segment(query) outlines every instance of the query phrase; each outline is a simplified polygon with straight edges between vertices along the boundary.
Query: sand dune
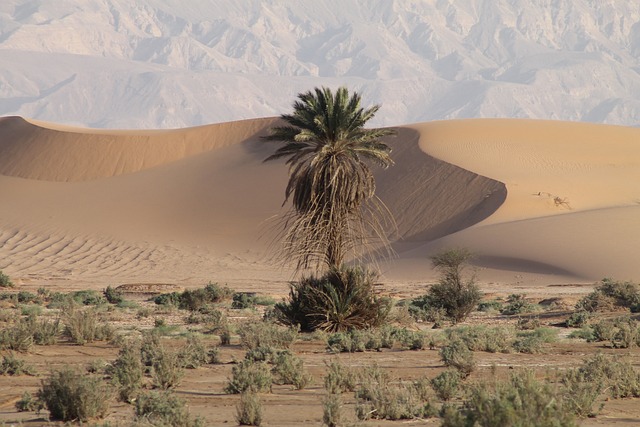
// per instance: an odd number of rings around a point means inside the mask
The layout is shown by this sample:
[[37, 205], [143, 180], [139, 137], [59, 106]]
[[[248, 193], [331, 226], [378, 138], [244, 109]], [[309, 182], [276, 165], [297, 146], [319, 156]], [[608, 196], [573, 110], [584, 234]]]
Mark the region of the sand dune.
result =
[[[260, 119], [168, 131], [101, 131], [71, 128], [10, 117], [0, 120], [0, 268], [26, 286], [48, 283], [52, 286], [79, 287], [126, 283], [157, 282], [194, 286], [210, 280], [229, 283], [237, 288], [283, 293], [293, 272], [276, 264], [271, 257], [277, 215], [283, 213], [282, 202], [288, 172], [282, 162], [262, 163], [275, 147], [259, 138], [276, 119]], [[468, 120], [426, 123], [400, 128], [397, 138], [391, 139], [396, 166], [377, 173], [378, 194], [393, 212], [399, 227], [394, 245], [399, 259], [381, 264], [385, 280], [397, 287], [417, 285], [433, 276], [426, 257], [435, 250], [452, 246], [466, 246], [479, 253], [480, 280], [509, 282], [530, 276], [555, 281], [594, 280], [606, 275], [628, 279], [640, 279], [640, 263], [636, 262], [640, 239], [640, 147], [640, 130], [609, 126], [517, 120]]]

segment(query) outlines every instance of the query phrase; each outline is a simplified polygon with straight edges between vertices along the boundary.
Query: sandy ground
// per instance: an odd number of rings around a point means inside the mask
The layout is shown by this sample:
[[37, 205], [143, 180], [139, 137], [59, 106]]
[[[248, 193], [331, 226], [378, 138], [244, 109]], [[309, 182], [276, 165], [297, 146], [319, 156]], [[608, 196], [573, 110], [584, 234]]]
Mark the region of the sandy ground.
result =
[[[200, 286], [208, 281], [225, 282], [241, 290], [264, 289], [282, 295], [294, 272], [273, 260], [279, 216], [287, 210], [281, 206], [288, 171], [282, 162], [262, 163], [275, 147], [259, 138], [276, 119], [261, 119], [166, 131], [116, 131], [79, 129], [11, 117], [0, 119], [0, 191], [4, 198], [0, 208], [0, 268], [24, 286], [81, 287], [101, 288], [111, 284], [150, 282]], [[390, 140], [396, 165], [384, 171], [376, 171], [378, 194], [397, 219], [398, 231], [392, 238], [397, 258], [379, 263], [383, 281], [393, 293], [419, 288], [434, 277], [427, 256], [446, 247], [467, 247], [475, 252], [479, 280], [486, 285], [531, 286], [590, 283], [606, 276], [630, 281], [640, 279], [640, 263], [636, 261], [640, 243], [640, 130], [613, 126], [540, 121], [483, 119], [424, 123], [399, 128], [398, 136]]]

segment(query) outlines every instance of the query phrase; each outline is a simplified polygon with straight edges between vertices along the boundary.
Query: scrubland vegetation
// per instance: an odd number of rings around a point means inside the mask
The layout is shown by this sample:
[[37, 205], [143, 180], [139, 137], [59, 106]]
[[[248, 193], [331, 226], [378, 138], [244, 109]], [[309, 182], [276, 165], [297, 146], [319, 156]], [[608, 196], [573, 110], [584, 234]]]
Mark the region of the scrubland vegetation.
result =
[[[238, 293], [213, 283], [197, 289], [141, 298], [108, 287], [103, 293], [87, 291], [54, 294], [41, 288], [36, 294], [9, 288], [1, 293], [0, 375], [17, 381], [23, 377], [25, 386], [12, 389], [15, 415], [2, 421], [32, 420], [78, 423], [85, 425], [170, 425], [189, 426], [210, 425], [205, 408], [193, 413], [193, 396], [180, 386], [190, 370], [223, 377], [217, 389], [207, 390], [212, 396], [231, 396], [236, 411], [227, 420], [242, 425], [270, 424], [269, 404], [297, 393], [317, 408], [311, 416], [319, 424], [335, 426], [430, 418], [442, 426], [579, 425], [583, 420], [598, 416], [612, 400], [640, 397], [640, 374], [627, 350], [640, 346], [640, 324], [634, 314], [640, 295], [639, 285], [605, 279], [570, 307], [542, 306], [523, 295], [513, 294], [491, 299], [483, 296], [476, 287], [474, 305], [462, 319], [458, 311], [445, 309], [447, 301], [468, 301], [466, 289], [449, 293], [437, 300], [429, 287], [425, 295], [403, 301], [374, 294], [385, 314], [383, 320], [358, 321], [357, 327], [316, 328], [314, 332], [305, 332], [277, 311], [292, 300], [288, 299], [273, 305], [273, 299]], [[104, 350], [105, 358], [75, 357], [73, 363], [49, 364], [43, 355], [47, 348], [80, 348], [90, 346]], [[404, 374], [384, 362], [386, 357], [431, 361]], [[583, 356], [575, 355], [567, 366], [548, 361], [578, 344]], [[378, 320], [381, 310], [369, 310], [366, 315]], [[441, 309], [439, 316], [424, 315]], [[517, 362], [525, 354], [530, 362]]]

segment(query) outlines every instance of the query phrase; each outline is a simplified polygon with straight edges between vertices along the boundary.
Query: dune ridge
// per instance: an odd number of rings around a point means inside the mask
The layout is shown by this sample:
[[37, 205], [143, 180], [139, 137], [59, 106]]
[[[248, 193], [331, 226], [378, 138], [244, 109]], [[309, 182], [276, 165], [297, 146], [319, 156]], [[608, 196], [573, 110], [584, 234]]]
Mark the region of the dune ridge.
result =
[[[0, 210], [0, 268], [26, 285], [45, 282], [51, 285], [104, 287], [109, 284], [158, 282], [194, 286], [211, 281], [222, 281], [243, 290], [267, 289], [274, 293], [286, 293], [286, 282], [294, 277], [292, 270], [273, 262], [272, 251], [286, 183], [288, 173], [283, 161], [262, 163], [276, 146], [259, 139], [276, 118], [259, 119], [167, 131], [100, 131], [66, 127], [13, 117], [0, 119], [0, 190], [4, 198]], [[385, 280], [398, 288], [426, 282], [433, 276], [427, 257], [435, 251], [452, 246], [467, 247], [480, 254], [476, 262], [481, 280], [508, 283], [531, 277], [558, 282], [595, 280], [606, 274], [631, 279], [640, 277], [639, 267], [634, 260], [640, 240], [640, 196], [638, 183], [639, 129], [554, 122], [484, 119], [423, 123], [398, 128], [398, 137], [389, 139], [396, 164], [387, 170], [376, 171], [377, 193], [395, 216], [399, 229], [392, 242], [399, 258], [380, 264]]]
[[276, 119], [248, 120], [182, 129], [166, 130], [142, 130], [138, 131], [120, 130], [84, 129], [16, 117], [0, 118], [0, 134], [3, 140], [0, 146], [0, 174], [30, 179], [71, 182], [105, 178], [140, 171], [248, 139], [272, 123]]

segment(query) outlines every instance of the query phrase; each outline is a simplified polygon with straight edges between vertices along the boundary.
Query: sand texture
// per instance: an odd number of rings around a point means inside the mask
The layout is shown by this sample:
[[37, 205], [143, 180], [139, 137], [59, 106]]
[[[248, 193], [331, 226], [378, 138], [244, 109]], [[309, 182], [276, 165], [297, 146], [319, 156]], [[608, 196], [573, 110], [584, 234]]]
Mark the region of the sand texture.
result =
[[[262, 163], [276, 146], [260, 139], [276, 119], [257, 119], [184, 129], [155, 131], [112, 131], [71, 128], [14, 117], [0, 118], [0, 267], [18, 283], [82, 288], [127, 283], [168, 283], [195, 287], [210, 281], [227, 283], [239, 290], [267, 290], [280, 295], [294, 272], [273, 261], [277, 219], [287, 208], [282, 206], [288, 171], [283, 161]], [[398, 231], [393, 238], [397, 259], [379, 263], [384, 281], [395, 291], [420, 285], [433, 277], [427, 256], [447, 247], [467, 247], [477, 253], [478, 278], [486, 284], [586, 283], [607, 276], [623, 280], [640, 280], [640, 129], [612, 126], [527, 120], [478, 119], [423, 123], [399, 128], [397, 137], [390, 140], [396, 165], [384, 171], [376, 171], [378, 194], [397, 219]]]

